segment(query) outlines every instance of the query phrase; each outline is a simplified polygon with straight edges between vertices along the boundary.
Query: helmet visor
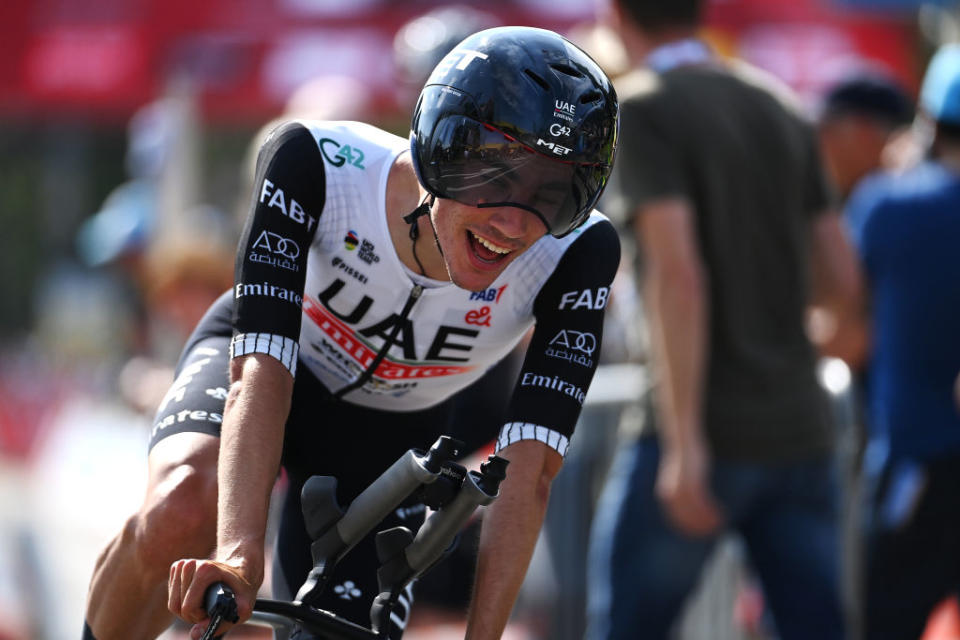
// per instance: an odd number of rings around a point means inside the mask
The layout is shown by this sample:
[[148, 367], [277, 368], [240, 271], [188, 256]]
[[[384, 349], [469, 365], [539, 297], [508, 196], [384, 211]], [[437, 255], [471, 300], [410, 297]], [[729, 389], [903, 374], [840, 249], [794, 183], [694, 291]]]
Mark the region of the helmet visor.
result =
[[539, 217], [553, 236], [562, 236], [576, 228], [589, 215], [610, 170], [604, 165], [583, 164], [563, 160], [562, 155], [571, 151], [557, 142], [540, 140], [544, 151], [534, 149], [492, 126], [462, 115], [441, 117], [425, 139], [419, 139], [423, 161], [420, 167], [425, 186], [439, 196], [471, 206], [486, 207], [512, 206], [531, 212]]

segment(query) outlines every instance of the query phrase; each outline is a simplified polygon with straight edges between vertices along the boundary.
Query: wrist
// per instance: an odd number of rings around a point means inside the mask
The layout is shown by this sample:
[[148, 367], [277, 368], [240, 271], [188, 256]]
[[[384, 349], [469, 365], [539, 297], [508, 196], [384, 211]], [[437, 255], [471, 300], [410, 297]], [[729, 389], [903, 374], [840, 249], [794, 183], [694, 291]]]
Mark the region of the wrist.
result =
[[668, 420], [667, 428], [662, 431], [662, 440], [665, 447], [671, 450], [682, 451], [701, 449], [705, 448], [705, 439], [698, 419], [690, 418], [675, 418]]
[[216, 561], [235, 569], [246, 577], [252, 584], [260, 584], [264, 576], [265, 559], [263, 538], [259, 538], [259, 543], [253, 540], [235, 541], [221, 541], [218, 545], [214, 555]]

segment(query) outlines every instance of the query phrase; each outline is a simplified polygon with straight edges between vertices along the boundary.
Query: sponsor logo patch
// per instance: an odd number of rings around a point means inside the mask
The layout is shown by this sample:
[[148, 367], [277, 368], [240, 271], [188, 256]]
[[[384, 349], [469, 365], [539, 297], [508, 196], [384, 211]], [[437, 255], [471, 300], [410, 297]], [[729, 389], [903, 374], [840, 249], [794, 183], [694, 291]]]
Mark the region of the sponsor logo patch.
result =
[[546, 376], [537, 374], [530, 372], [524, 372], [521, 377], [521, 386], [528, 386], [539, 387], [552, 390], [572, 398], [579, 404], [582, 405], [585, 397], [585, 392], [580, 388], [563, 380], [556, 376]]
[[559, 332], [550, 342], [545, 352], [547, 356], [572, 362], [587, 367], [593, 366], [592, 356], [597, 347], [597, 340], [593, 333], [564, 329]]
[[489, 288], [483, 291], [471, 292], [469, 298], [470, 301], [476, 301], [481, 300], [487, 302], [499, 303], [501, 297], [508, 285], [503, 285], [498, 288]]
[[466, 313], [465, 317], [465, 321], [467, 324], [471, 324], [479, 326], [490, 326], [491, 318], [491, 311], [489, 306], [484, 306], [477, 310], [471, 310]]
[[553, 142], [546, 141], [541, 138], [538, 138], [537, 145], [540, 146], [544, 146], [551, 150], [555, 155], [562, 156], [569, 154], [572, 150], [571, 148], [557, 144]]
[[222, 414], [200, 410], [193, 410], [186, 409], [167, 415], [153, 427], [151, 434], [152, 439], [161, 431], [175, 424], [183, 423], [188, 420], [199, 422], [208, 422], [214, 424], [221, 424], [223, 420]]
[[343, 600], [352, 600], [362, 596], [362, 592], [352, 580], [346, 580], [342, 584], [334, 586], [334, 592]]
[[264, 179], [259, 199], [259, 203], [265, 203], [268, 208], [275, 208], [283, 215], [297, 223], [306, 225], [308, 231], [312, 231], [316, 224], [317, 220], [314, 216], [308, 214], [295, 199], [286, 195], [283, 189], [278, 187], [268, 179]]
[[563, 310], [567, 309], [574, 310], [582, 309], [599, 310], [605, 308], [609, 294], [609, 287], [600, 287], [595, 291], [591, 289], [570, 291], [562, 294], [558, 309]]
[[379, 256], [374, 251], [375, 245], [364, 238], [361, 242], [358, 253], [358, 257], [369, 265], [371, 265], [380, 261]]
[[265, 251], [294, 261], [300, 254], [300, 249], [298, 244], [292, 240], [271, 232], [265, 230], [260, 233], [252, 248]]
[[262, 231], [254, 243], [248, 257], [249, 261], [284, 269], [295, 272], [299, 271], [300, 267], [295, 261], [300, 254], [299, 245], [294, 241], [269, 231]]
[[250, 284], [240, 283], [234, 286], [235, 299], [248, 296], [260, 296], [276, 298], [290, 302], [301, 308], [303, 300], [301, 295], [290, 289], [265, 283]]
[[358, 236], [355, 231], [349, 230], [344, 238], [345, 248], [350, 251], [355, 250], [358, 245], [360, 241]]
[[555, 100], [555, 109], [553, 113], [554, 117], [564, 120], [571, 123], [575, 114], [575, 105], [565, 101]]
[[457, 48], [452, 51], [438, 64], [431, 77], [432, 78], [440, 79], [447, 75], [452, 69], [462, 70], [466, 69], [474, 60], [486, 60], [489, 55], [473, 50]]
[[336, 141], [330, 138], [322, 138], [319, 142], [321, 152], [327, 162], [335, 167], [341, 167], [345, 165], [349, 165], [361, 169], [365, 169], [363, 163], [365, 156], [364, 152], [359, 148], [348, 145], [341, 145]]
[[339, 257], [334, 257], [332, 261], [332, 265], [341, 271], [364, 284], [368, 282], [368, 278], [362, 273], [347, 264]]

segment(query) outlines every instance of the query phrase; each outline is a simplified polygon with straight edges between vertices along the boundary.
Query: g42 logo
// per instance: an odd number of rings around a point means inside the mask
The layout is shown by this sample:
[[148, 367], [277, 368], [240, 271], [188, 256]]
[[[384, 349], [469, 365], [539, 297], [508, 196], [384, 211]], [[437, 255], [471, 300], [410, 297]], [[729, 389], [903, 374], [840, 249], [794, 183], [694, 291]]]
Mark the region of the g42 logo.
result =
[[[361, 169], [365, 169], [363, 164], [364, 154], [361, 149], [347, 145], [341, 145], [337, 142], [329, 138], [324, 138], [319, 141], [321, 151], [325, 159], [333, 166], [340, 167], [347, 163]], [[332, 146], [336, 150], [331, 157], [328, 146]]]

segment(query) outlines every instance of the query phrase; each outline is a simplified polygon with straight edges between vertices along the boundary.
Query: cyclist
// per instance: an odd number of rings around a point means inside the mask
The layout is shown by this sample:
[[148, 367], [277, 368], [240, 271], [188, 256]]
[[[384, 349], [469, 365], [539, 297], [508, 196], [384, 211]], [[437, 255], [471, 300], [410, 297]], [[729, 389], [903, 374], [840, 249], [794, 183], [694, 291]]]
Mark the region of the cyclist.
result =
[[[523, 578], [542, 520], [551, 480], [559, 469], [597, 362], [604, 309], [619, 259], [619, 244], [612, 224], [593, 209], [610, 175], [618, 132], [618, 104], [610, 81], [586, 54], [556, 33], [527, 27], [502, 27], [469, 36], [439, 63], [424, 87], [414, 113], [409, 142], [362, 123], [294, 121], [280, 126], [266, 139], [259, 155], [251, 210], [236, 257], [236, 285], [213, 305], [186, 345], [174, 383], [158, 412], [151, 439], [148, 492], [143, 505], [98, 559], [90, 591], [85, 638], [152, 638], [170, 622], [168, 608], [192, 624], [203, 622], [202, 597], [206, 585], [223, 580], [237, 593], [241, 619], [247, 618], [264, 575], [264, 542], [270, 491], [281, 463], [291, 482], [282, 507], [272, 586], [278, 597], [295, 593], [312, 564], [299, 504], [300, 486], [315, 473], [337, 476], [344, 505], [406, 449], [432, 440], [451, 419], [447, 400], [508, 353], [530, 326], [536, 326], [503, 425], [490, 425], [500, 455], [512, 461], [499, 498], [485, 516], [467, 635], [472, 638], [499, 638]], [[340, 563], [322, 606], [360, 624], [368, 624], [377, 564], [373, 543], [367, 539]], [[422, 522], [423, 508], [412, 504], [390, 516], [388, 525]], [[406, 619], [393, 617], [390, 638], [400, 637]]]

